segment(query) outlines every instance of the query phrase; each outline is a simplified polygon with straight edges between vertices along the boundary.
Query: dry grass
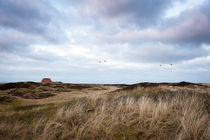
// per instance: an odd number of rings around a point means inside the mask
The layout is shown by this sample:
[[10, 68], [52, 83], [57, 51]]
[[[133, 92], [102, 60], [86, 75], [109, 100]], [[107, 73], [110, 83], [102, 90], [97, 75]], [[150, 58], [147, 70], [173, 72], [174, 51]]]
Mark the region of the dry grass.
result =
[[65, 92], [70, 92], [76, 90], [80, 90], [84, 89], [91, 88], [91, 85], [77, 84], [72, 84], [54, 83], [44, 83], [26, 82], [18, 82], [16, 83], [12, 83], [0, 84], [0, 101], [11, 101], [17, 98], [32, 99], [41, 99], [46, 98], [52, 96], [56, 96], [54, 95], [60, 93]]
[[177, 87], [178, 86], [158, 85], [160, 86], [145, 87], [139, 86], [135, 88], [127, 90], [118, 90], [114, 92], [105, 93], [107, 91], [112, 91], [106, 87], [97, 90], [96, 94], [90, 90], [87, 95], [85, 94], [74, 96], [66, 102], [59, 102], [52, 104], [28, 104], [26, 105], [20, 101], [15, 101], [4, 104], [10, 107], [3, 112], [0, 112], [0, 139], [33, 139], [38, 140], [53, 139], [136, 139], [167, 140], [210, 140], [210, 99], [209, 88], [195, 85], [191, 86]]

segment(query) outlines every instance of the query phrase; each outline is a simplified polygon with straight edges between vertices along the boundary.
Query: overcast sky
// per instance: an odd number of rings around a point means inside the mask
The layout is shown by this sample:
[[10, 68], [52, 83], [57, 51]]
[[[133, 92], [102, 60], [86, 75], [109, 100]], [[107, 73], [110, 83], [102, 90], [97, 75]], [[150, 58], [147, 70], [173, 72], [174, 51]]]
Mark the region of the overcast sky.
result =
[[58, 0], [0, 0], [0, 82], [29, 81], [40, 81], [44, 77], [50, 77], [53, 81], [57, 81], [77, 83], [126, 83], [149, 82], [177, 82], [181, 81], [198, 82], [210, 82], [210, 0]]

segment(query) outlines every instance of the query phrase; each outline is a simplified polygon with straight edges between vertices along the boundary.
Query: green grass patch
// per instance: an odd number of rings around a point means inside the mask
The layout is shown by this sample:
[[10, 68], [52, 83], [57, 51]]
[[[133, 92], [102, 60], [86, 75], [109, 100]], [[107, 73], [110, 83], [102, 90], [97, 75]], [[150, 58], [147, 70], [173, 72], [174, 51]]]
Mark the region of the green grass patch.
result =
[[39, 105], [27, 105], [21, 106], [23, 105], [20, 106], [16, 105], [18, 106], [13, 106], [12, 110], [13, 108], [13, 111], [26, 111], [33, 110], [33, 109], [45, 107], [45, 108], [51, 106], [55, 106], [55, 104], [47, 104], [41, 105], [37, 104]]
[[22, 103], [22, 101], [16, 100], [15, 101], [9, 102], [0, 102], [1, 105], [9, 105], [13, 107], [20, 106]]
[[16, 112], [10, 115], [2, 115], [0, 116], [0, 120], [3, 122], [10, 123], [18, 121], [21, 122], [28, 123], [30, 124], [33, 120], [37, 120], [43, 117], [45, 118], [49, 118], [53, 116], [57, 110], [58, 106], [52, 104], [50, 105], [45, 106], [47, 107], [40, 108], [36, 110], [29, 110], [32, 108], [37, 107], [39, 106], [26, 106], [22, 107], [24, 106], [15, 107], [15, 111], [19, 110], [17, 111], [19, 112]]

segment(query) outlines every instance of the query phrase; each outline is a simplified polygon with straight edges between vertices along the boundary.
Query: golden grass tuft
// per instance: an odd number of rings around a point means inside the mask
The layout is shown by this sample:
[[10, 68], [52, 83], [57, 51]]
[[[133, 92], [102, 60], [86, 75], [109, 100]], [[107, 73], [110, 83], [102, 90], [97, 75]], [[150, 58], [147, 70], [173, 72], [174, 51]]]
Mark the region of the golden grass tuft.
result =
[[57, 138], [62, 139], [66, 139], [70, 138], [75, 139], [172, 139], [170, 138], [179, 139], [200, 139], [205, 140], [209, 139], [209, 114], [206, 112], [205, 107], [200, 97], [193, 95], [189, 95], [184, 97], [176, 96], [175, 98], [168, 100], [164, 100], [160, 99], [156, 101], [147, 97], [136, 99], [132, 97], [110, 100], [105, 99], [107, 98], [98, 99], [98, 103], [94, 100], [85, 98], [70, 106], [65, 106], [65, 105], [58, 110], [54, 117], [47, 122], [42, 133], [43, 139], [53, 139]]

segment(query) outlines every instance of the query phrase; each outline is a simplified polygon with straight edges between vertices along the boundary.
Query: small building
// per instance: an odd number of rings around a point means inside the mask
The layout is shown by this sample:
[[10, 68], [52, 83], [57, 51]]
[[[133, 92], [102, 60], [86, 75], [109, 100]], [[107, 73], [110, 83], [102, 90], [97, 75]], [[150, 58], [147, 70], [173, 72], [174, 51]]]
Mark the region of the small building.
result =
[[42, 83], [51, 83], [53, 81], [49, 78], [43, 78], [41, 82]]

